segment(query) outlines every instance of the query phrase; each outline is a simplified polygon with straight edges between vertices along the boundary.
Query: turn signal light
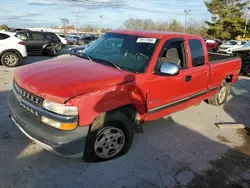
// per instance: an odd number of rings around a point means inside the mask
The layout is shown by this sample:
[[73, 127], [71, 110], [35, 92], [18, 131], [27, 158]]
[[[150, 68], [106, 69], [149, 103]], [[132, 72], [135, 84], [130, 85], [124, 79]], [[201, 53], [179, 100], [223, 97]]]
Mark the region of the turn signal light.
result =
[[62, 123], [60, 129], [65, 130], [72, 130], [76, 128], [77, 127], [77, 123]]
[[77, 126], [77, 122], [71, 123], [62, 123], [51, 119], [46, 117], [42, 116], [41, 121], [46, 124], [49, 125], [58, 129], [65, 130], [72, 130], [76, 128]]

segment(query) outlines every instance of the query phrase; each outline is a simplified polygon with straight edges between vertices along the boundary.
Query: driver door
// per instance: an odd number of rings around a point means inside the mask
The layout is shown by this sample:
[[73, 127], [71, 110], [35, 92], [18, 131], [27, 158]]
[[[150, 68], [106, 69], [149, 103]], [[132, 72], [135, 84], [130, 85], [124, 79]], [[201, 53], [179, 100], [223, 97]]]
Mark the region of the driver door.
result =
[[148, 97], [147, 104], [149, 113], [147, 119], [150, 120], [156, 119], [163, 116], [173, 112], [185, 105], [185, 98], [189, 96], [188, 88], [190, 84], [189, 76], [191, 71], [188, 68], [188, 63], [186, 49], [186, 44], [184, 38], [178, 38], [176, 39], [171, 39], [166, 42], [163, 47], [159, 55], [157, 64], [156, 65], [156, 69], [160, 66], [162, 62], [173, 63], [177, 64], [180, 70], [178, 75], [172, 76], [160, 75], [156, 74], [152, 74], [151, 79], [149, 79]]

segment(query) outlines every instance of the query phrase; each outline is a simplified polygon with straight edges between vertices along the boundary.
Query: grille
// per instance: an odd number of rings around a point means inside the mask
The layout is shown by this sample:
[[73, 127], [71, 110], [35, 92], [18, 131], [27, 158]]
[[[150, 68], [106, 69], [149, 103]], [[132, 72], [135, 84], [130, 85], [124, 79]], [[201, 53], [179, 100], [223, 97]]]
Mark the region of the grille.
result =
[[220, 47], [220, 49], [226, 50], [228, 48], [226, 47]]
[[37, 106], [42, 106], [43, 99], [35, 95], [34, 95], [23, 89], [19, 86], [18, 85], [15, 81], [14, 83], [14, 90], [15, 88], [17, 92], [21, 95], [23, 99], [27, 101], [32, 103], [33, 104]]
[[14, 82], [13, 84], [14, 94], [15, 92], [17, 99], [18, 97], [17, 95], [21, 96], [21, 97], [25, 102], [24, 104], [24, 102], [20, 102], [20, 104], [24, 109], [31, 114], [33, 114], [35, 116], [40, 118], [40, 114], [36, 111], [27, 105], [25, 103], [31, 104], [37, 106], [37, 107], [41, 107], [42, 105], [43, 99], [35, 95], [34, 95], [23, 89], [19, 86], [18, 85], [18, 84]]

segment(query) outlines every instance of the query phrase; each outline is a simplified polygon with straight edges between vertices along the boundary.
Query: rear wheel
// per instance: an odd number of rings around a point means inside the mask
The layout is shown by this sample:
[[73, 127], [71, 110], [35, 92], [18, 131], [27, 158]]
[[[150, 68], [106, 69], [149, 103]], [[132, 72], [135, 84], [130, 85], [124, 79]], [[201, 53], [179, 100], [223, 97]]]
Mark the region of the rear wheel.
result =
[[7, 52], [3, 54], [1, 58], [1, 62], [4, 66], [9, 67], [16, 67], [18, 64], [20, 59], [19, 58], [17, 54], [13, 52]]
[[216, 95], [209, 99], [208, 98], [208, 103], [215, 106], [220, 106], [226, 103], [227, 102], [227, 98], [230, 94], [231, 88], [231, 84], [225, 81], [223, 81], [221, 85], [220, 89], [216, 94]]
[[56, 55], [56, 49], [52, 46], [47, 46], [45, 49], [45, 54], [52, 57]]
[[93, 162], [109, 160], [120, 156], [127, 153], [132, 143], [133, 139], [133, 125], [131, 121], [123, 114], [119, 112], [111, 112], [100, 116], [95, 121], [92, 125], [91, 129], [87, 137], [87, 141], [85, 146], [84, 159], [87, 162]]

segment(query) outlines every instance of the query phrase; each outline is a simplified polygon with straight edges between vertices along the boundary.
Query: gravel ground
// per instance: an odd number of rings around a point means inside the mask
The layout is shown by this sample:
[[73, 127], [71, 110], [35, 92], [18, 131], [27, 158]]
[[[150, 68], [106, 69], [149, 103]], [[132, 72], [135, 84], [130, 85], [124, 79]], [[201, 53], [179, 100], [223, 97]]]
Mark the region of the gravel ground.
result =
[[[8, 92], [12, 86], [12, 79], [14, 71], [19, 68], [9, 69], [0, 65], [0, 187], [4, 188], [63, 187], [67, 188], [72, 187], [99, 188], [121, 188], [188, 187], [250, 187], [250, 142], [248, 129], [243, 130], [227, 129], [218, 129], [213, 123], [226, 122], [237, 122], [249, 126], [250, 115], [250, 79], [246, 77], [241, 77], [239, 82], [234, 87], [228, 103], [221, 107], [214, 107], [202, 102], [200, 105], [145, 124], [143, 134], [139, 133], [135, 135], [134, 142], [128, 154], [117, 159], [108, 162], [87, 164], [80, 159], [71, 159], [60, 157], [46, 151], [38, 145], [32, 142], [20, 132], [8, 117], [9, 113], [6, 99]], [[33, 56], [22, 62], [22, 66], [44, 60], [49, 59], [45, 57]], [[64, 51], [63, 54], [54, 58], [63, 58], [68, 51]]]

